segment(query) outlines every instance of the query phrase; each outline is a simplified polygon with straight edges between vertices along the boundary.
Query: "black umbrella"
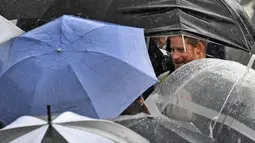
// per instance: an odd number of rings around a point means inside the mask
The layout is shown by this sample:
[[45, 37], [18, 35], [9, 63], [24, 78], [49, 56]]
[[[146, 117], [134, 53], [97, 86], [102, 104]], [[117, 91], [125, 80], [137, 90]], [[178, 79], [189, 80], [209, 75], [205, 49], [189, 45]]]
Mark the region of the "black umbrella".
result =
[[48, 8], [53, 4], [54, 0], [31, 0], [1, 0], [0, 3], [0, 15], [10, 20], [12, 19], [25, 18], [30, 18], [39, 17], [44, 13], [45, 13]]
[[241, 49], [249, 53], [254, 42], [254, 34], [251, 22], [241, 6], [236, 0], [163, 0], [98, 0], [90, 0], [82, 1], [77, 0], [71, 3], [71, 0], [64, 0], [69, 2], [67, 6], [64, 4], [62, 0], [58, 0], [47, 11], [42, 18], [50, 20], [52, 18], [58, 17], [64, 14], [73, 14], [88, 18], [110, 22], [125, 25], [145, 28], [146, 36], [168, 34], [172, 34], [176, 31], [181, 31], [185, 33], [193, 34], [201, 36], [222, 44]]
[[114, 121], [131, 129], [146, 138], [152, 143], [206, 143], [204, 142], [211, 143], [217, 143], [217, 141], [206, 136], [200, 133], [193, 125], [188, 122], [183, 122], [172, 120], [162, 117], [152, 117], [148, 115], [143, 114], [139, 114], [137, 115], [121, 117], [116, 119], [114, 119]]

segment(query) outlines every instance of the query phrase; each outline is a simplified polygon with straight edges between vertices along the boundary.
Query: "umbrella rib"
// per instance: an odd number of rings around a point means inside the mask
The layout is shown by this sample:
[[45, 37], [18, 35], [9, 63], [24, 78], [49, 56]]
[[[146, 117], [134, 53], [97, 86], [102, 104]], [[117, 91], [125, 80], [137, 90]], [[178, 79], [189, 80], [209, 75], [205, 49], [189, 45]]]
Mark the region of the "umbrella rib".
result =
[[[244, 33], [240, 27], [241, 27], [238, 21], [237, 24], [239, 28], [240, 32], [241, 31], [243, 38], [244, 36], [246, 46], [250, 48], [249, 50], [251, 50], [252, 47], [251, 47], [247, 45], [248, 43]], [[220, 0], [222, 1], [223, 4], [224, 2], [224, 6], [230, 11], [232, 15], [236, 18], [236, 16], [237, 15], [237, 16], [239, 19], [243, 19], [237, 14], [235, 16], [233, 13], [235, 13], [229, 8], [224, 0]], [[244, 25], [243, 21], [241, 20], [242, 24]], [[246, 30], [248, 29], [244, 26]]]
[[[2, 78], [4, 74], [14, 66], [23, 62], [32, 58], [35, 58], [39, 56], [43, 56], [51, 53], [44, 53], [44, 54], [33, 56], [28, 57], [21, 60], [12, 65], [8, 68], [6, 69], [4, 73], [0, 75], [0, 80]], [[52, 51], [52, 53], [53, 53], [53, 52]]]
[[[103, 26], [99, 26], [101, 27], [98, 27], [89, 31], [82, 35], [76, 40], [69, 44], [71, 45], [75, 43], [76, 42], [81, 39], [88, 34], [95, 31], [95, 30], [99, 30], [99, 29], [103, 28]], [[72, 28], [72, 31], [76, 34], [78, 33], [75, 33], [75, 30], [74, 32]]]
[[[137, 11], [138, 8], [139, 12], [142, 10], [152, 9], [156, 9], [158, 10], [152, 14], [156, 14], [160, 13], [158, 12], [159, 10], [158, 9], [163, 9], [163, 8], [167, 9], [163, 12], [165, 13], [173, 9], [175, 9], [182, 10], [180, 9], [187, 10], [193, 12], [205, 14], [211, 17], [217, 18], [219, 17], [226, 22], [228, 22], [234, 24], [234, 22], [230, 19], [226, 17], [220, 16], [222, 15], [217, 15], [206, 11], [202, 11], [192, 8], [191, 8], [184, 6], [174, 6], [176, 5], [172, 6], [167, 5], [165, 6], [160, 6], [157, 5], [153, 6], [141, 6], [133, 8], [133, 7], [122, 8], [121, 11], [125, 12], [128, 11], [127, 13], [131, 11]], [[140, 15], [142, 15], [141, 13]]]
[[[62, 27], [66, 27], [64, 23], [65, 22], [61, 22], [62, 26], [61, 27], [61, 34], [62, 32], [61, 37], [60, 41], [61, 41], [60, 43], [62, 44], [62, 38], [64, 36], [66, 40], [70, 43], [72, 43], [65, 35], [63, 32], [63, 31]], [[73, 33], [77, 35], [78, 37], [79, 35], [75, 32], [72, 28]]]
[[60, 47], [61, 46], [63, 42], [62, 43], [63, 30], [63, 19], [62, 17], [60, 24], [61, 22], [60, 27], [60, 34], [61, 32], [60, 39], [60, 45], [57, 46]]
[[[69, 69], [74, 73], [74, 75], [79, 83], [82, 87], [83, 91], [89, 96], [87, 96], [89, 100], [90, 100], [92, 105], [93, 105], [94, 110], [97, 111], [95, 108], [95, 107], [92, 100], [90, 99], [89, 95], [86, 91], [84, 86], [82, 84], [77, 75], [71, 66], [72, 65], [68, 65]], [[94, 114], [94, 112], [92, 113], [96, 116], [94, 117], [99, 117], [97, 113]]]
[[53, 39], [51, 38], [49, 33], [44, 29], [42, 29], [51, 40], [53, 43]]
[[41, 41], [41, 40], [33, 38], [32, 37], [20, 36], [21, 37], [16, 37], [13, 39], [28, 39], [33, 41], [37, 41], [38, 43], [42, 43], [48, 45], [50, 47], [51, 47], [53, 46], [49, 44], [49, 43]]
[[[21, 62], [25, 62], [23, 61], [33, 58], [37, 58], [34, 56], [30, 57], [29, 57], [22, 60], [16, 63], [7, 69], [4, 73], [4, 74], [1, 75], [0, 76], [0, 81], [2, 78], [5, 73], [6, 73], [14, 66], [21, 63]], [[25, 99], [24, 101], [23, 98], [20, 98], [20, 100], [21, 100], [25, 103], [26, 103]], [[31, 108], [28, 110], [31, 110], [32, 106], [28, 104], [28, 106]], [[48, 53], [40, 55], [41, 56], [49, 54], [50, 53]], [[36, 91], [35, 90], [35, 92], [36, 92]], [[32, 101], [32, 103], [33, 103], [33, 102]]]

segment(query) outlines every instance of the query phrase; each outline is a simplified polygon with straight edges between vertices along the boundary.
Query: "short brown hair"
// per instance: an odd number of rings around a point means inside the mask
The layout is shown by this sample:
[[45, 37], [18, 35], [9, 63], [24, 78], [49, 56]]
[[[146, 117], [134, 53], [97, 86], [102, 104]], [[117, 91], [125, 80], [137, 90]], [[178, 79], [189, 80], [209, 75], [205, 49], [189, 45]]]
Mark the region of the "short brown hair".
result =
[[200, 41], [204, 46], [206, 45], [206, 41], [197, 39], [197, 38], [190, 37], [184, 36], [184, 38], [187, 43], [188, 44], [189, 44], [194, 47], [197, 46], [197, 45]]

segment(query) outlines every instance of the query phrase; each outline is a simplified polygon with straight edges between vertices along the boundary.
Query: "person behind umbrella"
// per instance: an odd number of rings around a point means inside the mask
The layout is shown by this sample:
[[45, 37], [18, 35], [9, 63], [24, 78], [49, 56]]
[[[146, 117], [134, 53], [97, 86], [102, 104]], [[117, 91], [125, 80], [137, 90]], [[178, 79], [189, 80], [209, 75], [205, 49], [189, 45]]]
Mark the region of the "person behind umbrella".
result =
[[[179, 35], [175, 35], [177, 36], [170, 36], [167, 38], [169, 43], [168, 43], [171, 54], [172, 60], [175, 67], [175, 69], [177, 69], [183, 65], [192, 61], [204, 58], [206, 58], [205, 50], [205, 46], [206, 42], [202, 40], [196, 38]], [[171, 103], [172, 102], [176, 102], [177, 105], [173, 106], [169, 105], [164, 112], [168, 117], [173, 119], [185, 121], [190, 121], [194, 119], [195, 118], [191, 112], [181, 107], [183, 103], [179, 101], [183, 101], [181, 100], [184, 99], [192, 101], [192, 98], [190, 94], [189, 96], [189, 93], [185, 91], [181, 91], [176, 97], [176, 99], [172, 99]], [[159, 76], [158, 78], [160, 82], [160, 83], [154, 86], [156, 89], [160, 87], [171, 73], [171, 71], [167, 71]], [[153, 39], [156, 40], [157, 38]], [[164, 40], [166, 40], [165, 37]]]
[[[187, 63], [195, 60], [204, 58], [206, 57], [205, 50], [206, 42], [203, 40], [202, 40], [195, 38], [186, 36], [176, 35], [177, 36], [173, 36], [169, 37], [170, 41], [170, 45], [171, 55], [175, 68], [176, 69]], [[167, 78], [170, 73], [169, 71], [168, 73], [164, 73], [159, 76], [158, 78], [162, 83]]]
[[[155, 49], [155, 46], [157, 47], [156, 49], [165, 50], [170, 50], [173, 63], [176, 69], [185, 64], [191, 61], [203, 58], [205, 58], [205, 41], [194, 38], [185, 36], [177, 35], [178, 36], [173, 36], [169, 37], [165, 36], [159, 37], [154, 37], [150, 38], [152, 39], [150, 43], [149, 50], [151, 49]], [[138, 113], [143, 112], [149, 114], [149, 112], [147, 108], [143, 103], [144, 100], [142, 96], [141, 96], [126, 109], [122, 114], [123, 115], [134, 115]], [[165, 70], [163, 74], [162, 73], [163, 69], [161, 64], [155, 64], [155, 62], [158, 63], [158, 62], [151, 59], [153, 64], [154, 66], [155, 73], [160, 76], [158, 78], [161, 83], [165, 80], [172, 71], [173, 68], [166, 68], [169, 70]], [[156, 56], [157, 60], [162, 60], [163, 56], [162, 52], [156, 50], [157, 51], [157, 52]], [[161, 75], [157, 74], [161, 72]], [[151, 58], [154, 56], [150, 55]], [[156, 88], [157, 85], [153, 86]], [[149, 54], [151, 53], [150, 51]]]

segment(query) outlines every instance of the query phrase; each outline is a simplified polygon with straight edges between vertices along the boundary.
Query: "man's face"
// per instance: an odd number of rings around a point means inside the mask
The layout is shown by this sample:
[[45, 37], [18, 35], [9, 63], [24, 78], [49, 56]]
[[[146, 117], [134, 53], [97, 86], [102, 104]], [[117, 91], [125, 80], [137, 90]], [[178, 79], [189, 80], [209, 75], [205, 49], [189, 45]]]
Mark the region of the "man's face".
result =
[[194, 47], [186, 42], [188, 41], [185, 41], [186, 49], [186, 51], [185, 51], [182, 38], [181, 36], [175, 36], [171, 37], [171, 46], [170, 44], [171, 49], [172, 59], [175, 65], [175, 68], [178, 68], [183, 65], [191, 61], [202, 58], [204, 54], [204, 47], [201, 42], [200, 44], [199, 44], [195, 47]]

